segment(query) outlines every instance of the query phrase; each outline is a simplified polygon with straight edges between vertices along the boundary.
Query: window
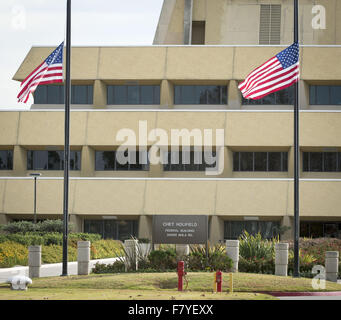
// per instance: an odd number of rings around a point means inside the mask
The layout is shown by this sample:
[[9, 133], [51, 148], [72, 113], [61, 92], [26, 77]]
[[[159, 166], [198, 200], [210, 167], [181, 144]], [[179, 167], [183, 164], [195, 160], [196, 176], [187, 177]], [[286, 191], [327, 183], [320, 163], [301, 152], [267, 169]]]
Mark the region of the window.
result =
[[[65, 104], [64, 97], [64, 85], [41, 85], [37, 87], [37, 88], [34, 94], [34, 104]], [[93, 85], [71, 85], [71, 104], [93, 104]]]
[[258, 233], [260, 233], [263, 239], [270, 239], [274, 237], [278, 236], [280, 224], [276, 221], [224, 221], [224, 239], [231, 239], [229, 240], [238, 239], [242, 235], [245, 230], [251, 235], [255, 235]]
[[281, 24], [281, 5], [275, 5], [268, 4], [264, 5], [260, 5], [260, 21], [259, 40], [259, 44], [263, 45], [280, 44]]
[[105, 239], [112, 239], [119, 240], [123, 241], [129, 239], [133, 236], [133, 237], [137, 237], [138, 225], [138, 220], [84, 220], [84, 233], [94, 233], [99, 234]]
[[197, 104], [201, 105], [210, 104], [220, 105], [227, 104], [227, 86], [216, 86], [194, 85], [175, 85], [174, 88], [174, 103], [180, 105], [193, 104]]
[[160, 104], [160, 86], [158, 85], [112, 85], [107, 87], [107, 101], [108, 105], [155, 105]]
[[[148, 154], [146, 151], [141, 152], [127, 151], [119, 155], [117, 151], [96, 151], [95, 158], [95, 166], [97, 171], [105, 171], [109, 170], [120, 171], [149, 171]], [[126, 163], [120, 163], [120, 156], [126, 159]]]
[[305, 237], [318, 238], [322, 237], [337, 238], [341, 238], [341, 223], [339, 222], [311, 222], [301, 221], [300, 224], [300, 233], [301, 237]]
[[187, 150], [189, 151], [176, 152], [178, 151], [166, 152], [164, 154], [164, 159], [168, 162], [163, 164], [164, 171], [205, 171], [206, 168], [215, 167], [216, 161], [215, 159], [216, 155], [216, 151], [209, 152], [193, 151]]
[[[64, 170], [64, 151], [57, 151], [35, 150], [31, 150], [27, 152], [27, 170]], [[70, 170], [81, 170], [81, 151], [70, 151]]]
[[233, 171], [264, 171], [273, 172], [271, 171], [283, 172], [288, 171], [288, 152], [233, 152]]
[[242, 104], [245, 105], [293, 105], [294, 103], [294, 87], [292, 86], [270, 94], [269, 95], [257, 100], [247, 99], [246, 99], [242, 97]]
[[310, 88], [310, 105], [341, 105], [341, 86], [336, 86], [316, 85], [311, 85]]
[[205, 21], [193, 21], [192, 24], [192, 45], [204, 45], [205, 43]]
[[341, 172], [341, 152], [303, 152], [303, 171], [308, 172]]
[[0, 170], [13, 170], [13, 151], [11, 150], [0, 150]]

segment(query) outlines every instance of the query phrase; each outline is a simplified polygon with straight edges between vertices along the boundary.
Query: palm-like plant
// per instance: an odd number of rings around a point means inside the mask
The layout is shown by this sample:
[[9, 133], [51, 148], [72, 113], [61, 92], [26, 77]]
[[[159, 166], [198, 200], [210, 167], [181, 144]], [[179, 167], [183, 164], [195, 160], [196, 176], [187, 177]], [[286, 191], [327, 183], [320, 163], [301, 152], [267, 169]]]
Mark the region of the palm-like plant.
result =
[[263, 239], [260, 233], [258, 233], [255, 235], [251, 235], [245, 230], [241, 236], [240, 235], [239, 242], [239, 252], [242, 257], [246, 259], [270, 259], [274, 256], [275, 252], [275, 244], [279, 242], [279, 238], [277, 237], [270, 240]]

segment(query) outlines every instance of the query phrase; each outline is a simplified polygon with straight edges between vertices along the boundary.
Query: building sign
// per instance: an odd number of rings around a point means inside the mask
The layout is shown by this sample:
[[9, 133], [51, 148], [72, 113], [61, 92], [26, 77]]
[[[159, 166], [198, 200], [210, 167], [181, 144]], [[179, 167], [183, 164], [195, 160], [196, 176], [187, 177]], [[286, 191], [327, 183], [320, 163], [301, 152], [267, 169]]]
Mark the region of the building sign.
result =
[[200, 215], [157, 215], [153, 217], [153, 243], [158, 244], [206, 244], [208, 239], [208, 216]]

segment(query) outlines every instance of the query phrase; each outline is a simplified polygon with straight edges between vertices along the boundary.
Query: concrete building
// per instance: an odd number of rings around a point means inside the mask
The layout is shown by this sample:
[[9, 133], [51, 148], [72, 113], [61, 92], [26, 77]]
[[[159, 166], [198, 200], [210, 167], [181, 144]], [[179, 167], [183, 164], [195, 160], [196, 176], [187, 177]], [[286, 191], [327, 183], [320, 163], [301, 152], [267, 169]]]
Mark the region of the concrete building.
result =
[[[293, 92], [288, 89], [255, 102], [243, 100], [237, 86], [256, 67], [293, 42], [293, 0], [165, 0], [163, 6], [153, 45], [140, 47], [72, 47], [71, 177], [70, 184], [70, 221], [76, 225], [78, 231], [97, 232], [106, 237], [123, 239], [132, 234], [141, 238], [151, 237], [152, 216], [165, 214], [209, 215], [210, 240], [214, 242], [237, 238], [243, 229], [270, 237], [290, 226], [280, 237], [291, 238], [293, 229]], [[313, 11], [317, 1], [301, 0], [300, 17], [301, 55], [300, 108], [300, 143], [301, 165], [300, 200], [301, 236], [341, 236], [341, 22], [337, 18], [341, 12], [341, 2], [336, 0], [321, 0], [318, 4], [324, 6], [326, 15], [326, 29], [317, 29], [311, 24], [316, 14], [323, 14], [323, 10]], [[63, 107], [63, 86], [40, 86], [35, 95], [35, 102], [29, 111], [0, 111], [0, 223], [33, 218], [34, 180], [28, 175], [33, 172], [43, 173], [37, 182], [37, 219], [62, 218], [64, 118]], [[120, 129], [132, 129], [140, 139], [139, 121], [146, 121], [149, 131], [158, 127], [168, 133], [173, 129], [224, 130], [224, 147], [218, 151], [224, 154], [224, 169], [218, 176], [206, 176], [204, 166], [194, 164], [191, 156], [190, 164], [134, 164], [120, 165], [115, 159], [115, 151], [122, 143], [116, 135]], [[21, 81], [55, 48], [47, 47], [33, 47], [14, 76], [14, 80]], [[193, 152], [196, 142], [192, 139], [188, 144]], [[155, 142], [150, 136], [147, 143], [149, 149]], [[170, 142], [163, 146], [170, 152]]]

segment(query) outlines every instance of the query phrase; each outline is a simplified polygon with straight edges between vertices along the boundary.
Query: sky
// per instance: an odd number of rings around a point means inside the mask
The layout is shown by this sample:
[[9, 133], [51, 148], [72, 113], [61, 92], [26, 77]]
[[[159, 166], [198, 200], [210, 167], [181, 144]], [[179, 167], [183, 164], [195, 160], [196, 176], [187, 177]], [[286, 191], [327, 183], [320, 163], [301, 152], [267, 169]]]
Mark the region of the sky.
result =
[[[29, 108], [33, 101], [32, 96], [26, 105], [17, 103], [16, 97], [19, 91], [20, 83], [12, 78], [32, 46], [57, 46], [64, 40], [66, 25], [66, 0], [0, 0], [0, 39], [1, 43], [0, 58], [0, 109], [15, 108]], [[163, 0], [72, 0], [72, 45], [77, 46], [86, 45], [95, 46], [104, 45], [152, 45], [162, 6]]]

